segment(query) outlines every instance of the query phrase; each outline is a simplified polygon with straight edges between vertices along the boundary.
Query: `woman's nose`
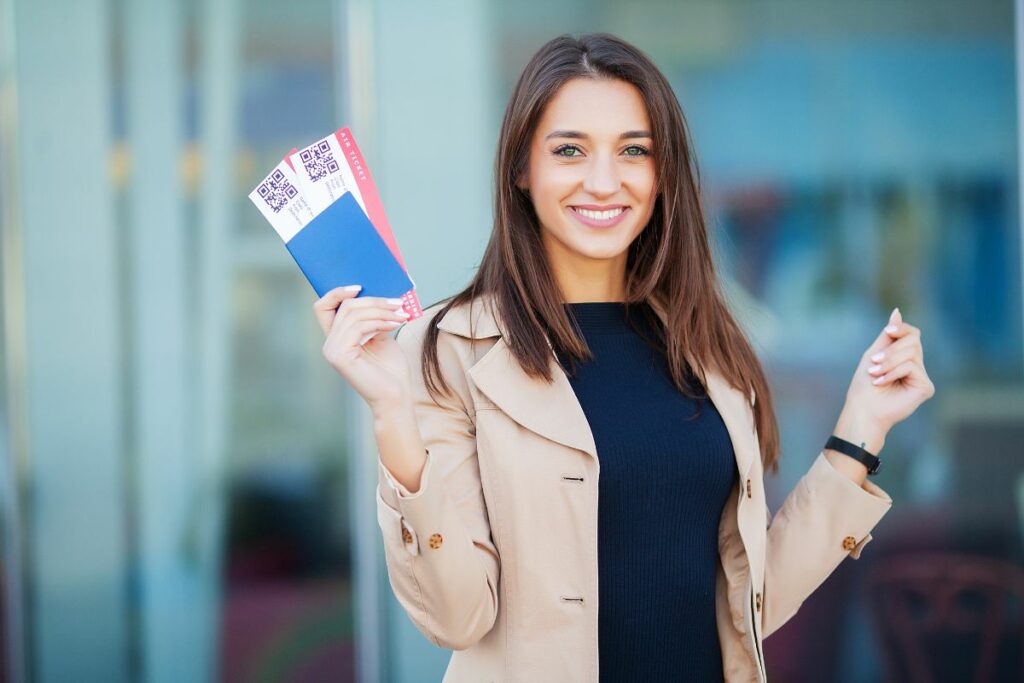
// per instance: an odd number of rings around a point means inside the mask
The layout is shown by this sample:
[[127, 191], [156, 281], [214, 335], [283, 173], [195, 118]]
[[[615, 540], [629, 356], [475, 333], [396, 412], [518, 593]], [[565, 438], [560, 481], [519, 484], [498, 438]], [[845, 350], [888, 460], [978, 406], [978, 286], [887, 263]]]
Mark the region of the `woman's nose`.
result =
[[588, 165], [586, 175], [584, 179], [583, 188], [588, 193], [599, 196], [613, 194], [618, 191], [620, 184], [620, 178], [614, 160], [606, 155], [596, 155], [593, 161]]

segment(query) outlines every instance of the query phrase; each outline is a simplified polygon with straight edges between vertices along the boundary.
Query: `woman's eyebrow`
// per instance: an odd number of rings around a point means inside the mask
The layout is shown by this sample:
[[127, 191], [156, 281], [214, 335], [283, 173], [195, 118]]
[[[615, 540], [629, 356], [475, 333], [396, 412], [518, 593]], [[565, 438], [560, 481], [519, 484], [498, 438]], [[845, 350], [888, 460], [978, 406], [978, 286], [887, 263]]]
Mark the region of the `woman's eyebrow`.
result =
[[[589, 139], [589, 136], [583, 132], [571, 130], [556, 130], [546, 136], [545, 140], [558, 137], [562, 138], [583, 139]], [[642, 130], [627, 131], [620, 135], [619, 139], [642, 138], [649, 138], [653, 139], [651, 132]]]

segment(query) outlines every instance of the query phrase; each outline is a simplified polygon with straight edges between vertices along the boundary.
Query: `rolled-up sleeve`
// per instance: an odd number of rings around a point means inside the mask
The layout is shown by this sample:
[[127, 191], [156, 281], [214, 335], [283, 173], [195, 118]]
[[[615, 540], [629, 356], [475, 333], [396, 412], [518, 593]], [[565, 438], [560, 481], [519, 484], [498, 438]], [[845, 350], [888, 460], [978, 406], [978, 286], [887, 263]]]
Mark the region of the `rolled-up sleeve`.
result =
[[762, 637], [766, 638], [794, 616], [803, 602], [836, 568], [847, 555], [858, 559], [864, 547], [872, 538], [870, 532], [892, 506], [892, 499], [885, 491], [868, 479], [860, 486], [837, 469], [821, 451], [806, 474], [799, 481], [769, 524], [767, 534], [765, 578], [762, 618]]
[[453, 649], [465, 649], [481, 639], [493, 626], [498, 612], [500, 559], [491, 535], [477, 457], [475, 427], [466, 407], [469, 400], [467, 381], [452, 340], [443, 332], [438, 338], [438, 357], [454, 395], [437, 398], [429, 395], [421, 374], [421, 349], [429, 314], [404, 325], [396, 338], [408, 360], [411, 371], [417, 421], [427, 454], [418, 489], [411, 493], [395, 479], [378, 456], [377, 516], [383, 539], [387, 570], [394, 594], [419, 630], [438, 646]]

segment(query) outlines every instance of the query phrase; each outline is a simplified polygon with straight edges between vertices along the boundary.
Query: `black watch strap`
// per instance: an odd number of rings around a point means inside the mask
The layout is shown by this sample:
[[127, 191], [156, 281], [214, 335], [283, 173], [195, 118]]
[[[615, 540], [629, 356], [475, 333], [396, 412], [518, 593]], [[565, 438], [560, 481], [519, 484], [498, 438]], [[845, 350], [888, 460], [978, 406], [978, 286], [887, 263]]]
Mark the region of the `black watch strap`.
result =
[[881, 463], [880, 458], [864, 449], [850, 442], [833, 435], [831, 435], [825, 444], [824, 448], [837, 451], [856, 459], [867, 467], [869, 475], [874, 475], [879, 471]]

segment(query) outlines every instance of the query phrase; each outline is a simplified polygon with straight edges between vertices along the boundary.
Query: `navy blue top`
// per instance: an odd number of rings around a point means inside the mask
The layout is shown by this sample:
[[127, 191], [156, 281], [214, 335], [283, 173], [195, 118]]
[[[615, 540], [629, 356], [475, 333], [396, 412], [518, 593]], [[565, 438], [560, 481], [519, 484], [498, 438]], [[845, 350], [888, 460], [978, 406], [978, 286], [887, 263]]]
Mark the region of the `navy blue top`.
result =
[[[719, 522], [725, 502], [738, 475], [731, 441], [723, 420], [696, 376], [689, 375], [689, 386], [705, 400], [695, 401], [674, 387], [655, 328], [659, 325], [648, 305], [616, 302], [564, 303], [576, 321], [595, 359], [564, 366], [593, 432], [600, 468], [598, 483], [599, 647], [600, 681], [723, 681], [723, 670], [716, 623], [715, 596]], [[631, 320], [651, 342], [647, 342], [630, 324]]]

